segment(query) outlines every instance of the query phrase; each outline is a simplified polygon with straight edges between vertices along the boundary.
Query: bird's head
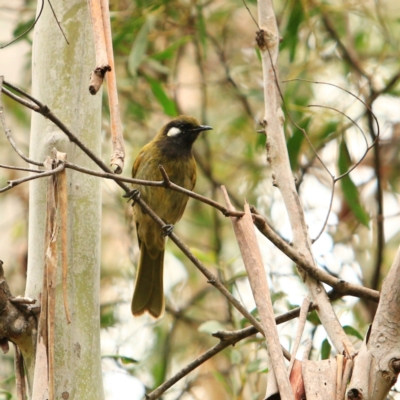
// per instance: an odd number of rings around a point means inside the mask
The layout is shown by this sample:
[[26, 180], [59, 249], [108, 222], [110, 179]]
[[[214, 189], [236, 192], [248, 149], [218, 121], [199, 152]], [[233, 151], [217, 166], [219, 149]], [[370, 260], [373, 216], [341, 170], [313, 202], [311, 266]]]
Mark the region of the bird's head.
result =
[[201, 125], [195, 118], [183, 115], [181, 115], [172, 120], [163, 127], [157, 136], [159, 140], [161, 140], [167, 143], [174, 144], [182, 148], [188, 148], [190, 149], [192, 145], [197, 138], [201, 131], [212, 130], [211, 126]]

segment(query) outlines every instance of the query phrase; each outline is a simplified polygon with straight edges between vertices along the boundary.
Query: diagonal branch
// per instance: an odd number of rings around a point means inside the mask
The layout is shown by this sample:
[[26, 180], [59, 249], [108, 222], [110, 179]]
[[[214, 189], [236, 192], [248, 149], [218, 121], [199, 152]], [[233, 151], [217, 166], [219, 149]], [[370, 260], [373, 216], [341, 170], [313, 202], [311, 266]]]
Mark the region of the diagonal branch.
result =
[[[267, 158], [272, 168], [276, 183], [282, 195], [288, 214], [293, 234], [293, 244], [296, 250], [305, 257], [309, 265], [315, 266], [315, 262], [312, 254], [311, 243], [304, 215], [304, 211], [297, 193], [293, 176], [290, 166], [283, 127], [284, 115], [279, 103], [279, 88], [276, 75], [276, 70], [278, 55], [279, 36], [271, 0], [260, 0], [258, 4], [259, 8], [259, 24], [261, 29], [257, 35], [257, 43], [261, 51], [264, 81], [264, 94], [265, 110], [264, 125], [267, 138]], [[309, 291], [313, 302], [318, 304], [318, 315], [328, 335], [339, 353], [343, 352], [346, 347], [353, 353], [354, 348], [344, 332], [330, 303], [323, 285], [305, 272], [301, 271], [302, 278]]]

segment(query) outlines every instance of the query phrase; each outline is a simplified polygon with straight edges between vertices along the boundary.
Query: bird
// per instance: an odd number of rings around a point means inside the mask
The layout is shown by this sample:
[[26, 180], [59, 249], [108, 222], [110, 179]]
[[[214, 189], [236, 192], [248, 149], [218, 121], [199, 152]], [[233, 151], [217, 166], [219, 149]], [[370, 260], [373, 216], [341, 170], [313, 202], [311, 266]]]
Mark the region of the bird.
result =
[[[184, 115], [180, 115], [163, 126], [154, 138], [141, 149], [133, 165], [132, 178], [155, 181], [160, 179], [161, 175], [159, 165], [163, 167], [170, 181], [188, 190], [193, 190], [196, 182], [196, 163], [192, 153], [192, 146], [202, 131], [213, 130], [212, 126], [200, 125], [197, 119]], [[165, 244], [166, 240], [159, 225], [145, 212], [141, 208], [140, 204], [133, 202], [133, 216], [135, 221], [140, 252], [135, 285], [131, 306], [132, 315], [137, 316], [147, 312], [156, 319], [163, 314], [165, 306], [163, 283], [163, 273]], [[133, 189], [140, 192], [140, 196], [148, 205], [165, 223], [167, 227], [171, 230], [174, 224], [179, 221], [183, 214], [188, 200], [188, 195], [162, 187], [138, 185], [133, 185]]]

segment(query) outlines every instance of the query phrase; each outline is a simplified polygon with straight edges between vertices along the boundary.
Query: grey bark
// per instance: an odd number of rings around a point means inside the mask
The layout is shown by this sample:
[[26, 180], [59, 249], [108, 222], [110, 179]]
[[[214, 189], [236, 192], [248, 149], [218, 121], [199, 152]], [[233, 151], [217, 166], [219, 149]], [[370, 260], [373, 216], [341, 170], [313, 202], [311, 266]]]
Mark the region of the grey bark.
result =
[[[56, 284], [55, 371], [55, 393], [57, 398], [82, 399], [104, 399], [101, 371], [99, 303], [101, 196], [100, 179], [69, 170], [67, 174], [68, 190], [68, 298], [72, 323], [67, 325], [62, 297], [60, 265]], [[101, 110], [101, 93], [93, 97], [88, 92], [89, 74], [95, 63], [93, 38], [86, 0], [52, 0], [52, 4], [70, 44], [65, 42], [47, 2], [42, 15], [35, 28], [33, 42], [33, 61], [32, 94], [44, 103], [95, 153], [100, 154]], [[26, 295], [38, 299], [41, 293], [45, 247], [46, 179], [32, 181], [30, 185], [28, 268]], [[50, 122], [38, 114], [32, 113], [30, 157], [43, 162], [53, 148], [66, 153], [68, 161], [94, 169], [93, 163]], [[29, 384], [32, 389], [34, 359], [25, 354]]]

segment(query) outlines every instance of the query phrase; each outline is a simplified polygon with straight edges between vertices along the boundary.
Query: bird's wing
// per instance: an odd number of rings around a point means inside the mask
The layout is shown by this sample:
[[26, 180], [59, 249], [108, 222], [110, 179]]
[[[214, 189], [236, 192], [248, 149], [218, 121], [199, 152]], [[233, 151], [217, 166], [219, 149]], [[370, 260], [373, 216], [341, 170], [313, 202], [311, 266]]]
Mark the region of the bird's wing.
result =
[[145, 151], [147, 146], [147, 144], [140, 152], [135, 160], [135, 161], [132, 168], [132, 178], [136, 178], [135, 177], [138, 171], [140, 165], [145, 155]]

